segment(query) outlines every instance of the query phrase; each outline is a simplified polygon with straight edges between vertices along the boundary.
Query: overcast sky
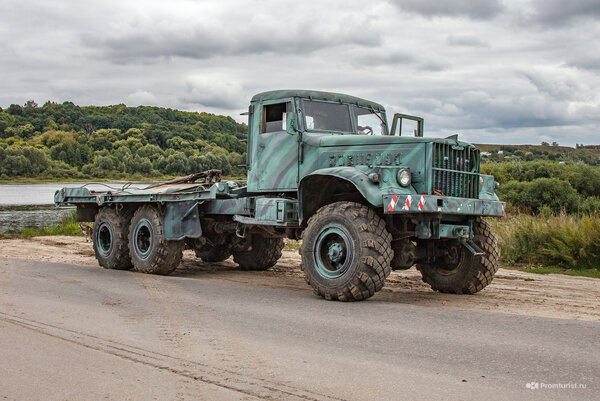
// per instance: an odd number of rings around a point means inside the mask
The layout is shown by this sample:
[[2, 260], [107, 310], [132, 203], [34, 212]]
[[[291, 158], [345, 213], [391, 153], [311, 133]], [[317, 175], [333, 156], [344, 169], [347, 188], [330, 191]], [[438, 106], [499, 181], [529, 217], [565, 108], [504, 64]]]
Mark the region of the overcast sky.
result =
[[600, 143], [600, 0], [442, 0], [243, 1], [239, 0], [193, 1], [178, 0], [140, 1], [30, 0], [0, 2], [0, 103], [2, 107], [32, 99], [39, 103], [71, 101], [80, 105], [152, 105], [230, 115], [240, 122], [251, 95], [265, 90], [291, 88], [335, 91], [363, 97], [385, 104], [389, 114], [397, 111], [425, 117], [425, 136], [460, 134], [463, 139], [479, 143], [538, 143], [545, 141], [568, 145]]

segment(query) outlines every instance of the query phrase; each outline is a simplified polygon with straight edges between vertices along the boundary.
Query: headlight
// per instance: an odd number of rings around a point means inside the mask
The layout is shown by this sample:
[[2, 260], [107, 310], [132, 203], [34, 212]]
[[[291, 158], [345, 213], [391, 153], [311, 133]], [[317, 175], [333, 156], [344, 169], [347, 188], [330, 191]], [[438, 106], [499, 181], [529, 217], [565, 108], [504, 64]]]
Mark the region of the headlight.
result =
[[481, 192], [483, 188], [484, 184], [484, 180], [482, 176], [480, 176], [479, 179], [479, 191]]
[[404, 187], [406, 187], [410, 185], [411, 181], [411, 177], [410, 170], [408, 169], [402, 169], [398, 171], [397, 175], [397, 179], [400, 185]]

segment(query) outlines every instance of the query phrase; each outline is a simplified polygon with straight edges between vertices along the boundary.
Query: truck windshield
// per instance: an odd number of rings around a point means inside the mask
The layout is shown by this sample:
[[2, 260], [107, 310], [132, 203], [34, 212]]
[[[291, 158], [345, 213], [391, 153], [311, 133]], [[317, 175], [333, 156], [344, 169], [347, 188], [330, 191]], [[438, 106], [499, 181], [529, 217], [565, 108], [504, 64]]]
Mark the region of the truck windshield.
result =
[[331, 103], [315, 101], [307, 101], [303, 101], [305, 120], [306, 129], [311, 130], [337, 131], [344, 132], [352, 132], [352, 131], [349, 107], [347, 104]]
[[353, 113], [356, 119], [357, 134], [376, 135], [387, 135], [387, 127], [384, 118], [381, 113], [374, 112], [373, 110], [357, 106], [353, 106]]
[[[303, 103], [303, 109], [305, 117], [305, 126], [307, 130], [328, 131], [334, 131], [348, 133], [354, 133], [372, 135], [387, 135], [387, 128], [381, 113], [377, 113], [370, 109], [346, 104], [304, 100]], [[350, 110], [351, 107], [354, 118], [354, 123], [353, 125]]]

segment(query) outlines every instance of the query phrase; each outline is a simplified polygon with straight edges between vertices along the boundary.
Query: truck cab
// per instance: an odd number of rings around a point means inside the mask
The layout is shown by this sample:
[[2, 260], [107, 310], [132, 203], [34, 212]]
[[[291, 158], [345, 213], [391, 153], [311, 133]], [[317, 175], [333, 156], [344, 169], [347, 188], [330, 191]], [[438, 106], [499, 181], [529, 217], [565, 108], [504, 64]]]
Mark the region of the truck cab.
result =
[[[494, 178], [479, 173], [480, 153], [473, 145], [458, 141], [456, 136], [440, 139], [423, 137], [423, 118], [404, 114], [394, 114], [390, 130], [385, 109], [382, 105], [352, 96], [327, 92], [296, 90], [282, 90], [261, 93], [253, 97], [249, 108], [248, 165], [248, 193], [286, 193], [299, 200], [299, 215], [302, 224], [319, 207], [333, 199], [345, 196], [354, 200], [358, 199], [378, 208], [388, 207], [395, 197], [393, 212], [397, 212], [396, 205], [405, 206], [407, 199], [423, 196], [425, 210], [459, 211], [448, 197], [497, 201], [491, 204], [470, 201], [468, 207], [479, 213], [485, 204], [486, 214], [502, 216], [504, 204], [494, 195]], [[416, 128], [413, 136], [400, 136], [402, 123], [407, 120], [415, 121]], [[319, 199], [315, 200], [315, 192], [320, 194]], [[319, 188], [328, 188], [324, 194]], [[418, 200], [413, 207], [418, 208]]]

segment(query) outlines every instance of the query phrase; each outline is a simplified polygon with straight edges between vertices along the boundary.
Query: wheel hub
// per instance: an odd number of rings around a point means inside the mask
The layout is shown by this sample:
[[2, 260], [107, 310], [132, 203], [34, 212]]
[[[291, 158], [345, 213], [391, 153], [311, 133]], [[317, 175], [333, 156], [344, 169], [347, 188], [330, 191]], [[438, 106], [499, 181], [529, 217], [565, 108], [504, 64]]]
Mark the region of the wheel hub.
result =
[[153, 233], [152, 228], [148, 220], [144, 219], [138, 223], [135, 232], [135, 240], [134, 244], [137, 255], [143, 259], [148, 257], [152, 250], [153, 242]]
[[344, 275], [347, 271], [352, 262], [352, 256], [354, 247], [350, 235], [346, 229], [336, 225], [330, 225], [323, 228], [318, 236], [314, 246], [313, 252], [315, 259], [316, 271], [323, 277], [329, 279], [335, 279]]
[[344, 251], [342, 246], [340, 243], [334, 242], [329, 245], [328, 256], [330, 261], [335, 263], [340, 261], [344, 256]]
[[97, 246], [99, 251], [103, 256], [107, 256], [111, 252], [112, 248], [112, 244], [113, 238], [111, 227], [106, 223], [102, 223], [98, 229], [97, 242]]

